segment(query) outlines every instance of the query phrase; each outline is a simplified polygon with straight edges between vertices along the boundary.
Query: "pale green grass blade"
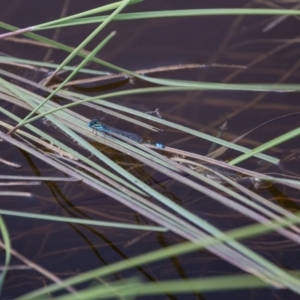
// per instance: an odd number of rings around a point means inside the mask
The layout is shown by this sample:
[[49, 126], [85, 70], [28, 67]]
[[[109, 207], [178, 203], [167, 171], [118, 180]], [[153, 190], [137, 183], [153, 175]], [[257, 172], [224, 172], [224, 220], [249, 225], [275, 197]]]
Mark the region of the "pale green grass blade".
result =
[[[176, 294], [193, 292], [194, 293], [199, 292], [203, 293], [212, 292], [233, 290], [248, 289], [267, 287], [272, 287], [272, 283], [267, 283], [253, 276], [249, 275], [239, 274], [241, 275], [229, 276], [231, 275], [221, 276], [213, 276], [206, 278], [201, 277], [201, 278], [190, 279], [180, 280], [160, 281], [159, 284], [155, 283], [142, 283], [137, 285], [135, 289], [128, 289], [120, 293], [123, 297], [132, 296], [151, 296], [160, 295], [164, 293], [171, 293]], [[66, 300], [63, 296], [62, 298], [57, 298], [60, 300]], [[94, 290], [94, 295], [96, 295], [97, 290]], [[69, 294], [67, 299], [72, 299]], [[282, 286], [278, 286], [279, 289]], [[101, 299], [105, 299], [104, 297]]]
[[7, 273], [7, 269], [9, 266], [11, 258], [11, 243], [9, 233], [4, 221], [1, 215], [0, 216], [0, 227], [1, 235], [2, 235], [5, 248], [5, 260], [4, 267], [0, 275], [0, 296], [1, 296], [4, 283]]
[[[94, 282], [93, 287], [80, 291], [76, 295], [76, 299], [90, 300], [95, 299], [107, 299], [134, 300], [135, 298], [131, 293], [138, 294], [134, 292], [140, 288], [139, 283], [142, 281], [138, 277], [134, 277], [129, 279], [122, 279], [117, 282], [100, 282], [96, 280]], [[54, 298], [56, 299], [65, 300], [70, 299], [74, 299], [74, 295], [65, 295]]]
[[[24, 59], [8, 56], [4, 56], [0, 54], [0, 63], [5, 64], [12, 64], [10, 65], [18, 64], [22, 64], [24, 67], [27, 66], [41, 67], [51, 69], [55, 69], [59, 67], [59, 64], [48, 62], [33, 61], [33, 60]], [[96, 75], [100, 76], [109, 75], [107, 74], [109, 73], [98, 70], [94, 70], [85, 68], [81, 68], [78, 72], [87, 74], [92, 75]], [[62, 70], [69, 71], [73, 71], [77, 68], [74, 66], [64, 66]], [[33, 83], [31, 80], [31, 84]]]
[[[32, 27], [33, 30], [41, 30], [49, 28], [50, 26], [61, 27], [62, 27], [65, 22], [78, 18], [81, 18], [90, 15], [97, 14], [110, 10], [116, 10], [120, 8], [126, 2], [125, 6], [126, 5], [130, 5], [138, 3], [144, 1], [142, 0], [130, 0], [128, 1], [121, 1], [106, 5], [90, 10], [63, 18], [45, 23], [33, 26]], [[111, 16], [107, 16], [105, 19], [109, 18]]]
[[25, 192], [8, 191], [7, 191], [0, 191], [0, 196], [5, 196], [20, 197], [31, 197], [32, 195], [31, 193]]
[[[273, 287], [271, 283], [267, 283], [251, 275], [239, 274], [241, 275], [212, 276], [208, 278], [198, 278], [181, 280], [159, 281], [159, 283], [143, 283], [136, 280], [136, 282], [121, 280], [117, 282], [110, 282], [108, 286], [98, 285], [98, 287], [87, 288], [81, 291], [76, 294], [76, 299], [88, 300], [89, 299], [113, 299], [117, 297], [120, 299], [128, 299], [127, 297], [134, 297], [129, 299], [134, 299], [139, 296], [150, 296], [154, 297], [159, 295], [168, 294], [194, 293], [199, 292], [204, 293], [222, 291], [260, 288]], [[75, 295], [65, 295], [54, 298], [57, 300], [73, 300]], [[279, 286], [276, 288], [283, 288]]]
[[269, 149], [294, 138], [300, 135], [300, 128], [297, 128], [276, 138], [264, 144], [259, 146], [251, 151], [244, 154], [236, 158], [229, 162], [229, 164], [234, 165], [239, 163], [245, 160], [250, 157]]
[[[35, 180], [42, 181], [61, 181], [66, 182], [66, 181], [70, 182], [74, 182], [78, 181], [73, 178], [59, 177], [48, 177], [40, 176], [42, 177], [36, 176], [18, 176], [4, 175], [0, 175], [0, 179], [13, 180], [20, 180], [20, 179], [24, 181], [24, 180], [31, 181]], [[1, 125], [1, 121], [0, 123]]]
[[[179, 10], [158, 11], [144, 12], [132, 13], [120, 14], [113, 20], [117, 21], [136, 20], [145, 19], [175, 17], [198, 17], [211, 16], [250, 15], [257, 16], [255, 15], [273, 16], [280, 15], [293, 16], [300, 15], [299, 10], [287, 9], [276, 9], [254, 8], [235, 8], [227, 9], [223, 8], [221, 9], [215, 8], [217, 9], [201, 9]], [[73, 26], [85, 24], [98, 23], [104, 20], [108, 16], [98, 16], [96, 17], [80, 18], [67, 21], [61, 24], [52, 26], [50, 25], [46, 28], [49, 29], [59, 27], [69, 26]]]
[[[60, 49], [70, 53], [75, 50], [74, 49], [74, 48], [52, 40], [36, 34], [28, 32], [23, 34], [24, 36], [32, 39], [42, 43], [47, 44], [58, 49]], [[0, 27], [4, 28], [11, 31], [15, 31], [19, 29], [19, 28], [16, 27], [9, 24], [3, 23], [5, 22], [0, 22]], [[86, 57], [87, 54], [79, 51], [78, 56], [82, 57]]]
[[128, 224], [115, 222], [111, 222], [92, 220], [86, 220], [82, 219], [65, 217], [61, 217], [44, 214], [40, 214], [8, 210], [0, 209], [0, 214], [19, 217], [36, 219], [47, 220], [58, 222], [63, 222], [68, 223], [88, 225], [107, 227], [116, 228], [139, 230], [154, 231], [161, 232], [165, 232], [167, 229], [161, 227], [144, 225]]

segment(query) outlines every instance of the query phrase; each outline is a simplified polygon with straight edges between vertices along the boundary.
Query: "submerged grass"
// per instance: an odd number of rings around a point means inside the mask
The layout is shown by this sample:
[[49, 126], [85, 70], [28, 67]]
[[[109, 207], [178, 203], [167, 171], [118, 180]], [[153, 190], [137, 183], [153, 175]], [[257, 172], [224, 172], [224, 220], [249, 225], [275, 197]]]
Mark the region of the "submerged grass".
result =
[[[252, 150], [190, 128], [119, 105], [106, 101], [110, 98], [135, 94], [206, 90], [211, 90], [292, 92], [300, 90], [300, 85], [276, 84], [231, 84], [188, 81], [148, 77], [119, 67], [94, 57], [108, 43], [115, 33], [108, 36], [89, 54], [83, 49], [110, 21], [142, 18], [167, 17], [181, 16], [261, 14], [268, 15], [300, 15], [298, 10], [265, 10], [261, 9], [203, 10], [152, 12], [133, 14], [119, 14], [127, 5], [141, 2], [128, 0], [114, 3], [91, 11], [31, 27], [30, 30], [38, 30], [97, 22], [101, 24], [75, 49], [28, 32], [24, 30], [19, 31], [28, 37], [65, 51], [71, 54], [59, 65], [52, 65], [56, 73], [62, 70], [72, 70], [69, 76], [56, 88], [52, 89], [4, 71], [1, 74], [12, 79], [20, 80], [50, 94], [43, 97], [7, 80], [0, 78], [0, 98], [25, 109], [30, 113], [23, 119], [0, 106], [0, 112], [18, 124], [14, 129], [10, 124], [0, 122], [1, 127], [9, 130], [10, 136], [1, 131], [0, 138], [37, 158], [68, 175], [70, 180], [77, 180], [99, 192], [107, 195], [161, 226], [146, 226], [105, 222], [10, 211], [1, 209], [0, 213], [19, 217], [36, 218], [58, 222], [66, 222], [116, 227], [139, 230], [171, 231], [188, 242], [145, 254], [76, 276], [20, 297], [17, 299], [45, 299], [46, 295], [65, 287], [71, 294], [56, 299], [95, 299], [113, 297], [117, 294], [121, 297], [131, 297], [164, 293], [207, 291], [268, 286], [279, 288], [288, 288], [300, 295], [299, 278], [284, 270], [238, 241], [240, 239], [272, 230], [296, 243], [300, 242], [300, 229], [294, 225], [300, 222], [299, 214], [294, 214], [260, 196], [239, 184], [235, 178], [226, 175], [210, 166], [217, 163], [220, 167], [235, 171], [259, 181], [278, 182], [298, 190], [300, 186], [298, 179], [283, 178], [264, 174], [256, 174], [252, 171], [232, 166], [253, 155], [272, 164], [278, 164], [281, 160], [261, 152], [299, 135], [299, 129], [295, 129]], [[240, 281], [233, 276], [165, 282], [158, 284], [146, 284], [134, 279], [88, 289], [74, 294], [70, 286], [140, 265], [198, 250], [204, 248], [251, 275], [239, 276]], [[183, 184], [188, 188], [198, 191], [253, 220], [258, 224], [225, 233], [202, 218], [175, 203], [168, 197], [136, 177], [123, 167], [112, 160], [89, 141], [95, 141], [126, 154], [143, 164]], [[227, 163], [193, 153], [183, 153], [178, 149], [167, 147], [159, 152], [149, 144], [139, 144], [124, 137], [119, 139], [100, 133], [96, 136], [88, 126], [89, 119], [72, 110], [77, 106], [92, 108], [124, 119], [154, 131], [158, 131], [158, 126], [163, 125], [235, 150], [244, 153]], [[78, 73], [95, 74], [85, 66], [90, 61], [155, 85], [155, 87], [134, 89], [103, 94], [93, 97], [64, 90], [64, 86]], [[44, 117], [76, 144], [76, 150], [36, 127], [33, 122]], [[7, 253], [5, 266], [9, 266], [10, 252], [15, 253], [10, 249], [9, 238], [3, 222], [1, 222], [5, 249]], [[83, 61], [75, 69], [67, 65], [75, 56], [83, 56]], [[114, 10], [111, 15], [86, 19], [82, 17], [109, 10]], [[65, 105], [57, 104], [53, 99], [54, 95], [70, 102]], [[44, 151], [37, 137], [43, 137], [43, 142], [52, 152]], [[85, 155], [84, 151], [96, 157], [102, 164], [96, 163]], [[30, 65], [51, 67], [50, 63], [44, 64], [30, 61]], [[4, 29], [17, 30], [11, 26], [0, 22]], [[27, 64], [25, 60], [16, 59], [15, 63]], [[7, 64], [8, 58], [4, 56], [0, 59]], [[135, 121], [135, 116], [146, 121]], [[3, 283], [5, 276], [4, 271], [1, 278]], [[14, 62], [13, 58], [9, 58], [10, 63]]]

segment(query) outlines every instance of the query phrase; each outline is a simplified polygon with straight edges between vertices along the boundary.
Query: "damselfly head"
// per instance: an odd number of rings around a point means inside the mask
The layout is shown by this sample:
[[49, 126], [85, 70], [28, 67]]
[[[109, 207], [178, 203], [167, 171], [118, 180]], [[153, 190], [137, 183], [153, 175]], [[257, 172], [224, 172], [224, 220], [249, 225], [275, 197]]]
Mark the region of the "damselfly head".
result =
[[94, 128], [94, 125], [98, 123], [98, 119], [94, 118], [96, 119], [92, 119], [89, 123], [88, 126], [92, 128], [93, 126]]

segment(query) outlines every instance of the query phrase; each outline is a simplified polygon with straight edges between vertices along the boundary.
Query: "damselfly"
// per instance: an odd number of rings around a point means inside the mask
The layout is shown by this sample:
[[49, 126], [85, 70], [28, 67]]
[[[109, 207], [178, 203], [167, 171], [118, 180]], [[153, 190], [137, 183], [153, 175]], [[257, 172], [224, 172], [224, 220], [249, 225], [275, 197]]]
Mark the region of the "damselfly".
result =
[[[145, 143], [145, 139], [141, 136], [137, 134], [121, 130], [108, 126], [98, 121], [98, 119], [94, 119], [89, 122], [88, 126], [94, 130], [102, 132], [106, 134], [114, 134], [118, 135], [123, 136], [132, 140], [138, 143]], [[163, 144], [159, 143], [154, 143], [154, 144], [157, 148], [161, 148], [162, 149], [166, 147]]]

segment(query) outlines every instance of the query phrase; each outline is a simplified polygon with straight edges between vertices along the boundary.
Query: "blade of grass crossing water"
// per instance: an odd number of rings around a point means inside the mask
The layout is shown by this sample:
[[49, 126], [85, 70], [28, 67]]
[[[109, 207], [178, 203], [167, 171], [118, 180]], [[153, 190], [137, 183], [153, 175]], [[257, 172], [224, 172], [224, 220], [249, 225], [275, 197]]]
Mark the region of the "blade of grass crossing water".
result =
[[251, 151], [248, 152], [236, 158], [229, 162], [229, 164], [234, 165], [239, 163], [252, 156], [254, 156], [261, 152], [276, 146], [284, 142], [294, 138], [300, 135], [300, 128], [297, 128], [272, 140], [264, 144], [259, 146]]
[[5, 261], [3, 270], [1, 274], [0, 275], [0, 296], [1, 296], [4, 283], [7, 272], [7, 269], [10, 263], [11, 257], [11, 244], [9, 234], [7, 228], [3, 219], [1, 215], [0, 216], [0, 230], [3, 238], [5, 249]]

